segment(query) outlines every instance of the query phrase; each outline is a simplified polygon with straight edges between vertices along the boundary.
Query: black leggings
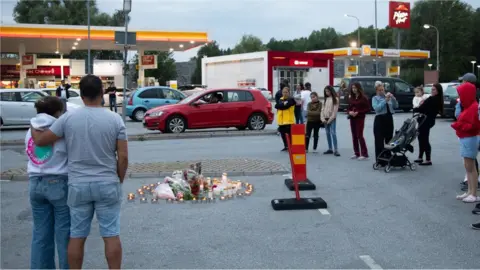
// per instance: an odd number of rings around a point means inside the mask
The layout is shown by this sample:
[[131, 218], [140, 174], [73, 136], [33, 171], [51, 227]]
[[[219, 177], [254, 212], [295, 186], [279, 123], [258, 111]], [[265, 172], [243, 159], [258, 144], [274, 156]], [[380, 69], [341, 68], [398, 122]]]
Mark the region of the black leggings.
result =
[[309, 146], [310, 139], [312, 131], [313, 131], [313, 149], [316, 150], [318, 145], [319, 135], [319, 130], [321, 126], [321, 122], [319, 121], [317, 122], [307, 122], [306, 129], [306, 137], [305, 135], [306, 141], [306, 150], [308, 150]]
[[[279, 131], [281, 135], [284, 146], [284, 148], [288, 148], [288, 144], [286, 138], [286, 136], [289, 136], [291, 132], [291, 125], [280, 125], [278, 128]], [[291, 136], [290, 137], [291, 139]]]
[[431, 160], [431, 146], [429, 140], [429, 136], [431, 127], [427, 125], [425, 125], [420, 127], [419, 132], [418, 138], [419, 144], [419, 154], [418, 158], [423, 160], [423, 155], [425, 154], [427, 162]]
[[383, 115], [379, 115], [375, 116], [374, 123], [374, 127], [375, 149], [375, 157], [377, 158], [383, 150], [386, 144], [391, 140], [393, 136], [394, 128], [393, 118], [391, 114], [385, 114]]

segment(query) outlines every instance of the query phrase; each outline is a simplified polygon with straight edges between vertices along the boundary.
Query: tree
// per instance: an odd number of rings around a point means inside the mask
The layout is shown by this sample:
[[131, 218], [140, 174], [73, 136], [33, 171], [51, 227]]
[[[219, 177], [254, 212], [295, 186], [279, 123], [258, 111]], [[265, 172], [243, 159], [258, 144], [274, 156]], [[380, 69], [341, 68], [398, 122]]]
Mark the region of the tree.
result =
[[[87, 25], [87, 10], [86, 1], [70, 0], [19, 0], [14, 8], [13, 17], [17, 23], [38, 24], [82, 25]], [[100, 13], [96, 5], [96, 0], [89, 0], [91, 19], [91, 25], [98, 26], [120, 26], [124, 25], [125, 19], [125, 14], [121, 11], [117, 11], [111, 16], [105, 13]], [[122, 53], [118, 51], [91, 51], [93, 59], [123, 59]], [[87, 51], [72, 51], [68, 58], [77, 59], [86, 59]], [[58, 55], [43, 54], [39, 57], [58, 57]]]
[[[175, 61], [173, 58], [173, 52], [163, 52], [149, 51], [145, 51], [143, 55], [157, 55], [157, 69], [149, 69], [145, 70], [145, 77], [153, 77], [157, 79], [160, 85], [165, 85], [167, 81], [175, 79], [177, 75], [176, 70]], [[138, 54], [134, 56], [131, 62], [133, 65], [138, 66], [139, 64], [139, 59]], [[137, 69], [132, 79], [135, 81], [138, 79], [138, 71]]]
[[200, 84], [202, 83], [201, 72], [201, 59], [205, 57], [212, 57], [231, 54], [231, 50], [229, 49], [225, 50], [221, 50], [217, 42], [213, 41], [204, 46], [201, 47], [197, 53], [197, 56], [192, 58], [191, 60], [196, 61], [196, 67], [194, 73], [192, 74], [191, 81], [194, 84]]
[[236, 54], [241, 53], [245, 53], [262, 51], [266, 49], [261, 40], [261, 39], [255, 36], [251, 35], [244, 35], [239, 42], [234, 48], [232, 51]]

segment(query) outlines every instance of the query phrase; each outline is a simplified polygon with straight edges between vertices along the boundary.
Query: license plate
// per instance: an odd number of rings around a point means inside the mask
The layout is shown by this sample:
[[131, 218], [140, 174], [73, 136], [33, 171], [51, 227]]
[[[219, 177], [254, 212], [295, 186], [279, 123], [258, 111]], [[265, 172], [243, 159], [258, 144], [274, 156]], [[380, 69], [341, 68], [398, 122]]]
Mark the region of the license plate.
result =
[[444, 101], [444, 104], [450, 104], [450, 101]]

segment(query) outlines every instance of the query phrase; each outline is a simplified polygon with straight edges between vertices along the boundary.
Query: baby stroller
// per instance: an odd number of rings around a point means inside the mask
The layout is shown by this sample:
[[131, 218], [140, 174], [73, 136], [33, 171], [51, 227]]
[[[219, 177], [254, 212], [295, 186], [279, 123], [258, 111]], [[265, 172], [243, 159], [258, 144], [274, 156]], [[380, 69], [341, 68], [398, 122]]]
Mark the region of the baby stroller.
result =
[[423, 114], [415, 113], [413, 117], [405, 120], [401, 128], [395, 132], [395, 135], [385, 147], [379, 155], [376, 161], [373, 165], [373, 169], [377, 170], [384, 165], [384, 171], [387, 173], [391, 171], [392, 167], [398, 167], [405, 168], [408, 166], [413, 172], [416, 168], [416, 164], [411, 162], [406, 156], [406, 152], [408, 151], [413, 153], [414, 149], [412, 144], [418, 135], [418, 128], [422, 125], [426, 118]]

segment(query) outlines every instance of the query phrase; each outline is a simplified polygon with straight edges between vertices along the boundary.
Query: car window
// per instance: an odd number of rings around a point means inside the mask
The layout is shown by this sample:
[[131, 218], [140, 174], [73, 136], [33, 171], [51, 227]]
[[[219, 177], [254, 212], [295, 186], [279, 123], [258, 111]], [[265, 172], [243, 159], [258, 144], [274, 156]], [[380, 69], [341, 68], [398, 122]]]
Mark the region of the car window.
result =
[[41, 92], [20, 92], [21, 100], [23, 102], [35, 102], [40, 99], [44, 97], [45, 96], [39, 93]]
[[183, 99], [183, 96], [178, 92], [174, 90], [170, 89], [163, 89], [163, 94], [166, 99], [180, 100]]
[[69, 92], [69, 96], [72, 97], [79, 97], [79, 93], [78, 95], [77, 92], [73, 91], [70, 90]]
[[395, 84], [395, 88], [397, 93], [411, 93], [412, 91], [411, 86], [403, 82], [396, 81]]
[[202, 97], [198, 100], [200, 100], [206, 103], [215, 103], [224, 102], [223, 93], [222, 91], [216, 91], [218, 92], [213, 92], [206, 94]]
[[365, 80], [361, 80], [355, 81], [357, 80], [351, 80], [351, 83], [349, 89], [350, 91], [352, 85], [357, 82], [360, 83], [361, 86], [365, 94], [366, 94], [369, 96], [375, 93], [375, 84], [376, 80], [372, 79], [367, 79]]
[[424, 86], [423, 91], [424, 89], [424, 94], [431, 94], [432, 86], [433, 85], [428, 85]]
[[450, 87], [449, 85], [445, 91], [444, 90], [444, 95], [449, 95], [447, 96], [452, 97], [454, 98], [458, 97], [457, 86], [455, 85], [450, 85]]
[[227, 102], [242, 102], [253, 101], [253, 96], [250, 92], [246, 91], [228, 91], [227, 94]]
[[157, 89], [149, 89], [142, 91], [138, 96], [139, 98], [148, 99], [155, 98], [159, 98]]
[[0, 100], [3, 101], [16, 101], [16, 99], [15, 92], [2, 92], [4, 93], [0, 93]]

